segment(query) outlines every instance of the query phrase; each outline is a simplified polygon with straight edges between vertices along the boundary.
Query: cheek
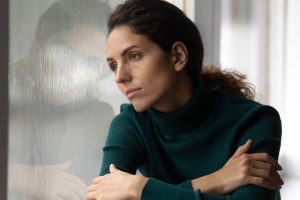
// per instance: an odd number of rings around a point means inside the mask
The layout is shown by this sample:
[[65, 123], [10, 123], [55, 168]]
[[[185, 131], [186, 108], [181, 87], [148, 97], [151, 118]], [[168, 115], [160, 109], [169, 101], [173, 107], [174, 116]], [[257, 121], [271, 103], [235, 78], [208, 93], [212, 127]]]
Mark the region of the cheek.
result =
[[175, 71], [171, 69], [171, 66], [167, 65], [162, 65], [158, 67], [157, 68], [150, 71], [149, 71], [147, 75], [146, 73], [144, 77], [147, 77], [147, 80], [144, 81], [147, 81], [150, 85], [152, 87], [156, 90], [160, 90], [170, 86], [170, 85], [174, 84], [175, 79], [176, 75]]
[[121, 93], [125, 95], [125, 89], [123, 85], [121, 84], [117, 84], [118, 89], [122, 92]]

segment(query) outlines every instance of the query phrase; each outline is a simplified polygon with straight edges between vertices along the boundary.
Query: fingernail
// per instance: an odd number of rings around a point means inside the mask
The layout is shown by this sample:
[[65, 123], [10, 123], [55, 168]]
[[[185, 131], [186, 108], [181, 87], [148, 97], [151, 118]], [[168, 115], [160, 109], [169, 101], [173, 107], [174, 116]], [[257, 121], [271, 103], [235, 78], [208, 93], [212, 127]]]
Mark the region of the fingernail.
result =
[[250, 141], [250, 139], [249, 139], [242, 145], [240, 146], [246, 146]]

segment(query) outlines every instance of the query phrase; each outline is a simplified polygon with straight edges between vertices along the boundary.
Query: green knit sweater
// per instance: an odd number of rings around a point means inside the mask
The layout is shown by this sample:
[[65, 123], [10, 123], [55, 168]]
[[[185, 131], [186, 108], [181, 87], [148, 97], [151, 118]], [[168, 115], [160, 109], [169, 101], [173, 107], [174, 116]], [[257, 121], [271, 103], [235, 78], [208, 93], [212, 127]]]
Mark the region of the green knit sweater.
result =
[[142, 200], [216, 200], [227, 199], [267, 200], [280, 199], [279, 192], [275, 190], [270, 190], [252, 185], [243, 186], [225, 196], [206, 194], [192, 189], [191, 180], [211, 173], [221, 168], [240, 145], [244, 144], [250, 137], [254, 141], [249, 153], [258, 152], [267, 152], [278, 160], [281, 140], [281, 122], [277, 111], [273, 108], [224, 92], [207, 92], [200, 82], [196, 88], [192, 98], [182, 107], [171, 113], [162, 113], [152, 109], [142, 112], [136, 112], [131, 104], [122, 104], [121, 113], [113, 119], [104, 149], [104, 156], [100, 176], [109, 173], [109, 166], [112, 162], [121, 170], [134, 174], [139, 170], [141, 174], [150, 178], [142, 191]]

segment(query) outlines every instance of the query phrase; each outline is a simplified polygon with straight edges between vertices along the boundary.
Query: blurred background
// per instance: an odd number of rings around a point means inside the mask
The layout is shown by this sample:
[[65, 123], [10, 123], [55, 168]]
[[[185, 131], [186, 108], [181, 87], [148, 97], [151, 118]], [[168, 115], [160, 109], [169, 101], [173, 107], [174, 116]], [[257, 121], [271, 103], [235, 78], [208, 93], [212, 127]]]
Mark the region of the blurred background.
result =
[[[62, 199], [83, 200], [86, 189], [94, 177], [99, 174], [102, 157], [102, 148], [111, 119], [119, 112], [119, 105], [126, 101], [115, 86], [113, 76], [106, 65], [106, 21], [112, 9], [124, 0], [6, 0], [9, 6], [8, 27], [1, 30], [9, 37], [8, 48], [0, 50], [9, 52], [8, 63], [8, 73], [0, 74], [2, 81], [7, 77], [9, 85], [5, 98], [2, 94], [1, 101], [7, 97], [9, 104], [8, 113], [1, 113], [1, 121], [8, 121], [7, 130], [1, 124], [1, 146], [7, 146], [7, 157], [1, 151], [1, 165], [7, 166], [7, 186], [1, 189], [3, 195], [6, 190], [8, 200]], [[169, 0], [183, 10], [197, 25], [203, 38], [205, 46], [205, 64], [214, 64], [224, 68], [233, 69], [248, 75], [249, 82], [255, 84], [257, 95], [256, 100], [264, 104], [270, 104], [278, 110], [282, 119], [283, 130], [281, 151], [279, 160], [283, 167], [282, 175], [285, 183], [281, 191], [283, 200], [294, 200], [299, 196], [300, 178], [300, 158], [297, 147], [300, 139], [297, 129], [297, 124], [300, 118], [300, 93], [298, 88], [300, 84], [300, 11], [300, 0]], [[7, 86], [2, 83], [0, 91], [5, 91]], [[1, 5], [1, 11], [7, 9]]]

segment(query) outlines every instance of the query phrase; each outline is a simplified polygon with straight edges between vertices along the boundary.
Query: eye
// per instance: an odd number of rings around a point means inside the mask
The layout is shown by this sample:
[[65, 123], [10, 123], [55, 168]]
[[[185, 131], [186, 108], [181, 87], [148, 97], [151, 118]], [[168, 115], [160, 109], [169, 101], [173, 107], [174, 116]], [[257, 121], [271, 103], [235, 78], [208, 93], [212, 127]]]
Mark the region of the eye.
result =
[[141, 58], [141, 54], [136, 52], [131, 52], [133, 53], [130, 53], [129, 57], [130, 61], [135, 61], [140, 59]]
[[107, 64], [109, 65], [109, 68], [112, 69], [110, 70], [114, 72], [117, 68], [117, 63], [115, 62], [111, 62]]

